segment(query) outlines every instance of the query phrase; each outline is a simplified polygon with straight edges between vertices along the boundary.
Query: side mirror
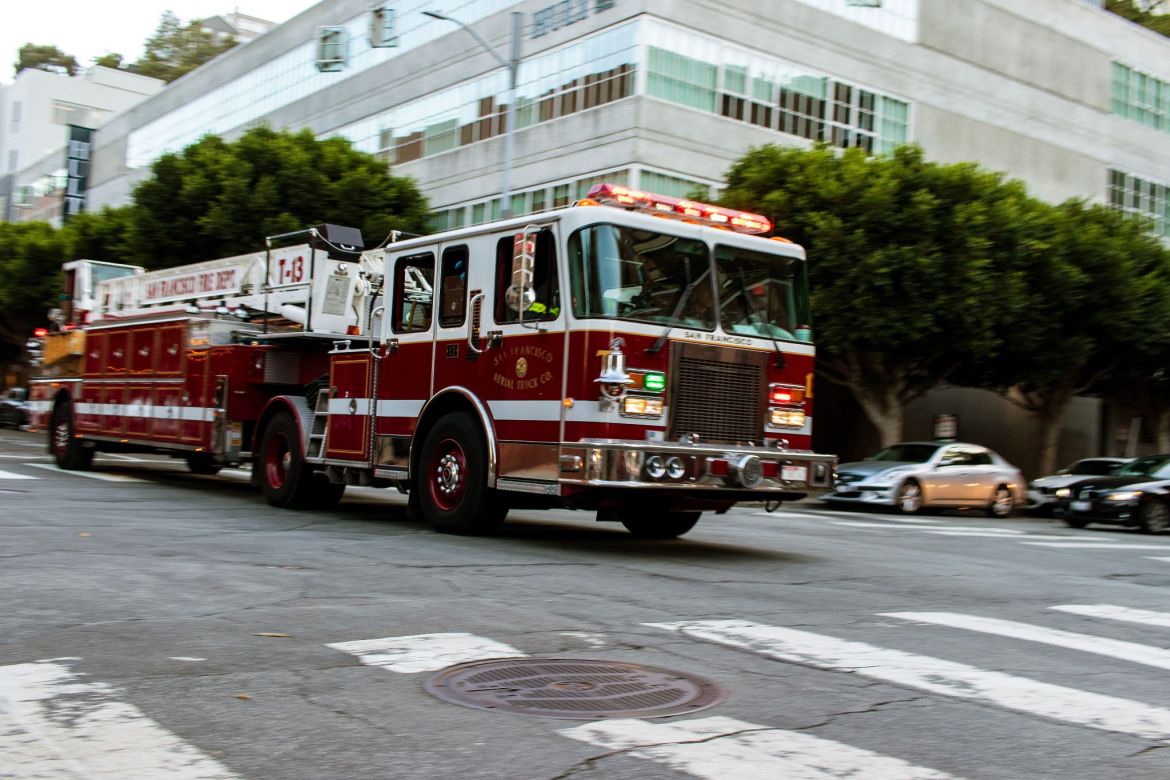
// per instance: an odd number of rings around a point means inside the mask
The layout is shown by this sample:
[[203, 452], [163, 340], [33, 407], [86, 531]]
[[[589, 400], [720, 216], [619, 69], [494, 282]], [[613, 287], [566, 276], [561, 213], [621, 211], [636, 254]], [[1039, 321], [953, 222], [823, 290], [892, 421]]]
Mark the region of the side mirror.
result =
[[530, 224], [520, 233], [515, 234], [514, 238], [511, 277], [511, 284], [505, 293], [505, 301], [510, 309], [520, 314], [521, 322], [523, 319], [523, 314], [535, 301], [535, 292], [533, 288], [533, 273], [536, 238], [541, 228]]

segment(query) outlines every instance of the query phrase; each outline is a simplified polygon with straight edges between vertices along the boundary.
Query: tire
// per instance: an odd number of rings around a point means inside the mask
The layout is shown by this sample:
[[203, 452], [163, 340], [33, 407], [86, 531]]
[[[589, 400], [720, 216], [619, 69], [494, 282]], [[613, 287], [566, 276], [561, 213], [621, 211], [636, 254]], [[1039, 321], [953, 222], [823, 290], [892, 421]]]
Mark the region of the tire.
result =
[[487, 487], [487, 461], [486, 444], [475, 420], [467, 413], [455, 412], [440, 418], [425, 438], [416, 473], [412, 492], [417, 491], [417, 501], [421, 516], [439, 532], [466, 535], [487, 534], [497, 529], [506, 517], [507, 509], [495, 492]]
[[684, 535], [694, 528], [701, 516], [701, 512], [676, 512], [657, 514], [652, 511], [644, 512], [628, 509], [618, 511], [619, 522], [635, 537], [641, 539], [672, 539]]
[[996, 489], [986, 511], [989, 516], [995, 518], [1006, 518], [1010, 516], [1014, 509], [1014, 498], [1010, 489], [1004, 485], [1000, 485]]
[[73, 416], [71, 403], [65, 401], [58, 404], [53, 412], [49, 433], [49, 448], [58, 467], [65, 470], [90, 470], [96, 450], [84, 447], [74, 434]]
[[186, 460], [189, 469], [193, 474], [206, 475], [215, 475], [220, 471], [221, 467], [208, 453], [192, 453], [187, 455]]
[[311, 468], [303, 460], [300, 430], [289, 412], [280, 412], [273, 417], [264, 432], [257, 463], [253, 467], [260, 469], [260, 488], [269, 505], [281, 508], [302, 508], [310, 505], [313, 484]]
[[1067, 526], [1076, 529], [1084, 529], [1089, 523], [1089, 521], [1084, 519], [1071, 517], [1066, 514], [1063, 519]]
[[1143, 533], [1152, 534], [1165, 533], [1170, 526], [1170, 504], [1154, 499], [1144, 504], [1139, 514], [1139, 528]]
[[345, 483], [332, 483], [325, 474], [319, 472], [313, 474], [311, 480], [311, 494], [308, 500], [308, 505], [315, 509], [330, 509], [336, 507], [344, 495], [346, 488]]
[[899, 486], [896, 492], [894, 506], [896, 510], [902, 514], [908, 515], [917, 514], [923, 510], [923, 497], [921, 487], [916, 480], [908, 480]]

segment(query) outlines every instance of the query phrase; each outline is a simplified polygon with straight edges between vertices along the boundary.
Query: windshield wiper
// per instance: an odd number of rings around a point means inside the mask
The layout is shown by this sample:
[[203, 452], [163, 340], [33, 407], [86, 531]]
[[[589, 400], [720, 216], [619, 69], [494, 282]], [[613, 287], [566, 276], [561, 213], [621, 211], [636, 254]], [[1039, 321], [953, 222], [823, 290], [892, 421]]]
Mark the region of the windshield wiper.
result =
[[[644, 351], [648, 354], [654, 354], [661, 350], [670, 332], [674, 328], [679, 316], [693, 291], [698, 285], [709, 273], [709, 268], [684, 289], [670, 316], [670, 321], [664, 330], [652, 345]], [[686, 261], [687, 277], [690, 278], [690, 262], [688, 257]]]
[[749, 319], [754, 319], [756, 325], [767, 328], [767, 334], [771, 340], [776, 352], [775, 367], [781, 369], [785, 367], [786, 361], [782, 348], [771, 327], [771, 323], [767, 319], [766, 315], [762, 315], [747, 291], [742, 267], [740, 268], [736, 277], [739, 283], [741, 294], [745, 307], [750, 307]]

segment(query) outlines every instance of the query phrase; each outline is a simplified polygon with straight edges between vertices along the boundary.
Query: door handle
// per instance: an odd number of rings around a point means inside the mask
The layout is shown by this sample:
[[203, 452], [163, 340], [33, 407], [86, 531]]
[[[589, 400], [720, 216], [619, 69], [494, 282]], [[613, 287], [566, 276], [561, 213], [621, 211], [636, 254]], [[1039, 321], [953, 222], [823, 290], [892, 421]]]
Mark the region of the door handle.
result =
[[469, 303], [469, 307], [471, 314], [467, 342], [470, 351], [476, 354], [481, 354], [485, 351], [478, 347], [476, 343], [480, 328], [481, 310], [481, 304], [486, 295], [484, 292], [479, 292], [471, 296]]

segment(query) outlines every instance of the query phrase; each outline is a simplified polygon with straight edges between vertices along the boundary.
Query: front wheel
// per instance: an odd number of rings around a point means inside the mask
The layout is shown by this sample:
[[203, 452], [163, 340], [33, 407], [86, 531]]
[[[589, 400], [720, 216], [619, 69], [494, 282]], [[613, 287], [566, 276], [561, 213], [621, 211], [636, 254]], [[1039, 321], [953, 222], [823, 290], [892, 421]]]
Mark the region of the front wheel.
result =
[[206, 453], [189, 453], [186, 458], [187, 465], [191, 473], [202, 475], [215, 475], [220, 471], [221, 467], [211, 456]]
[[623, 526], [635, 537], [641, 539], [673, 539], [688, 533], [698, 523], [702, 512], [673, 512], [656, 514], [651, 510], [643, 513], [626, 510], [619, 510], [618, 517]]
[[910, 480], [903, 483], [898, 489], [895, 498], [895, 507], [900, 513], [908, 515], [920, 512], [923, 508], [923, 497], [921, 486], [915, 480]]
[[74, 434], [73, 415], [70, 402], [61, 402], [54, 410], [50, 427], [50, 450], [58, 467], [67, 470], [87, 470], [91, 468], [95, 450], [84, 447]]
[[1008, 487], [1002, 485], [997, 488], [987, 509], [988, 515], [995, 518], [1005, 518], [1011, 515], [1014, 508], [1014, 498], [1012, 492]]
[[300, 430], [289, 412], [280, 412], [274, 416], [266, 428], [262, 439], [258, 461], [253, 468], [260, 470], [260, 485], [262, 493], [270, 505], [282, 508], [297, 508], [309, 505], [312, 484], [310, 467], [303, 461]]
[[1170, 526], [1170, 507], [1164, 502], [1154, 499], [1146, 503], [1142, 508], [1139, 515], [1139, 528], [1143, 533], [1152, 534], [1164, 533]]
[[424, 519], [440, 532], [467, 535], [489, 534], [501, 525], [508, 509], [487, 485], [488, 470], [486, 444], [474, 419], [466, 413], [457, 412], [444, 415], [425, 437], [412, 492], [417, 492], [417, 505]]

